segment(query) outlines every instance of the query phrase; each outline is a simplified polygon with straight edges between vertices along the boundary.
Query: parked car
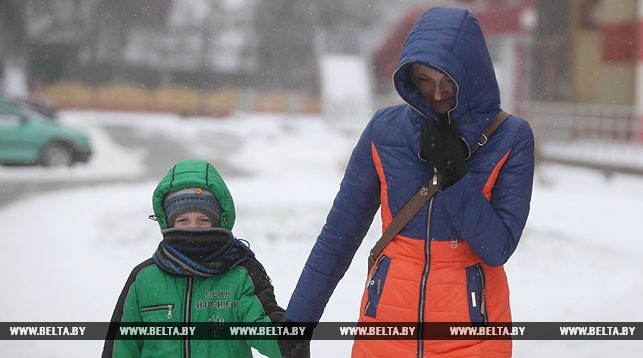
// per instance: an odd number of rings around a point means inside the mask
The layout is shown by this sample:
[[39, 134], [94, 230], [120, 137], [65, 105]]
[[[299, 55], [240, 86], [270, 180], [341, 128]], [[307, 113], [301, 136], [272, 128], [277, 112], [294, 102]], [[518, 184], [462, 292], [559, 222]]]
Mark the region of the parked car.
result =
[[0, 92], [0, 164], [39, 164], [45, 166], [70, 166], [78, 162], [87, 162], [91, 156], [92, 151], [90, 141], [86, 134], [78, 130], [62, 124], [52, 118], [48, 118], [35, 112], [4, 94]]
[[21, 104], [35, 112], [40, 114], [47, 118], [57, 119], [58, 114], [58, 110], [54, 102], [49, 98], [43, 95], [32, 95], [25, 97], [14, 97], [13, 99], [17, 102]]

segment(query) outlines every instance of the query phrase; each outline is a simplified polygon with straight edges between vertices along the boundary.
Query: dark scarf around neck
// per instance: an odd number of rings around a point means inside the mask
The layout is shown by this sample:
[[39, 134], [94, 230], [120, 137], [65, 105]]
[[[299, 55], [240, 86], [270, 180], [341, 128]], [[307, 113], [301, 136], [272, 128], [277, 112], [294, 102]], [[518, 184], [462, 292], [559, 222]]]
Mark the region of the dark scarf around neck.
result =
[[164, 237], [153, 256], [154, 260], [161, 270], [173, 276], [186, 277], [200, 276], [204, 277], [216, 275], [227, 271], [249, 258], [254, 258], [254, 254], [250, 249], [246, 242], [236, 239], [230, 230], [223, 228], [171, 228], [161, 231]]

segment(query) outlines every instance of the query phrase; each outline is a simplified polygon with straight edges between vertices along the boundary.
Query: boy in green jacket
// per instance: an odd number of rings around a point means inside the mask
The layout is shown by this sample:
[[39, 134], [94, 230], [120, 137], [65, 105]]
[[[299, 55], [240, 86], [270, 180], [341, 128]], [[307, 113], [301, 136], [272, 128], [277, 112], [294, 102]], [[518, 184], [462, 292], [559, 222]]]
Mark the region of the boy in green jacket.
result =
[[[160, 182], [153, 194], [154, 217], [159, 223], [163, 237], [153, 257], [136, 266], [131, 273], [119, 298], [111, 322], [170, 324], [201, 323], [217, 324], [241, 322], [268, 324], [283, 320], [283, 309], [277, 305], [272, 284], [263, 267], [246, 244], [235, 238], [231, 231], [235, 220], [235, 210], [231, 195], [222, 178], [213, 166], [202, 160], [185, 160], [176, 164]], [[192, 339], [188, 336], [166, 340], [146, 339], [125, 339], [105, 340], [102, 357], [252, 357], [251, 346], [268, 357], [281, 357], [276, 339], [258, 340]]]

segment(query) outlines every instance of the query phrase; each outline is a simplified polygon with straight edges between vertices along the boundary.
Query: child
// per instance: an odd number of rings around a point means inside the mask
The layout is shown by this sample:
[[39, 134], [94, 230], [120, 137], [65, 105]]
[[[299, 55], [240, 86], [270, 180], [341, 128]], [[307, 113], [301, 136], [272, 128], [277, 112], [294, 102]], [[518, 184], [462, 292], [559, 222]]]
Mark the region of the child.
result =
[[[119, 298], [111, 322], [137, 322], [145, 323], [240, 322], [269, 323], [281, 320], [283, 309], [277, 305], [270, 280], [262, 266], [247, 245], [235, 238], [231, 231], [235, 220], [235, 211], [232, 197], [219, 173], [208, 162], [201, 160], [185, 160], [176, 164], [160, 182], [153, 194], [154, 217], [159, 223], [163, 238], [152, 258], [145, 261], [134, 268]], [[165, 340], [106, 340], [102, 357], [136, 357], [141, 356], [172, 357], [252, 357], [250, 345], [269, 357], [282, 357], [276, 340], [256, 340], [252, 341], [211, 339], [192, 340], [185, 338]]]

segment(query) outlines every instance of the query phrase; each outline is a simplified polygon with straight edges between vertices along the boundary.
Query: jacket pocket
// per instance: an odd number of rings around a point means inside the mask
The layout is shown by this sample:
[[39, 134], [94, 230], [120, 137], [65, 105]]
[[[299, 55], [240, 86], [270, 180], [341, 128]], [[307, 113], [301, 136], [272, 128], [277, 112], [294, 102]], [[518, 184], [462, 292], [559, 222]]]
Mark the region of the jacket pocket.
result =
[[146, 306], [141, 308], [141, 311], [144, 321], [159, 321], [163, 319], [163, 318], [170, 319], [172, 318], [172, 312], [175, 304], [158, 304], [160, 305]]
[[391, 260], [388, 256], [382, 255], [378, 261], [372, 275], [367, 284], [367, 288], [368, 300], [365, 306], [364, 313], [365, 316], [376, 317], [377, 308], [381, 297], [388, 272]]
[[475, 265], [466, 267], [468, 305], [470, 318], [471, 322], [486, 326], [488, 323], [488, 317], [486, 307], [485, 286], [486, 286], [484, 269], [481, 263]]

